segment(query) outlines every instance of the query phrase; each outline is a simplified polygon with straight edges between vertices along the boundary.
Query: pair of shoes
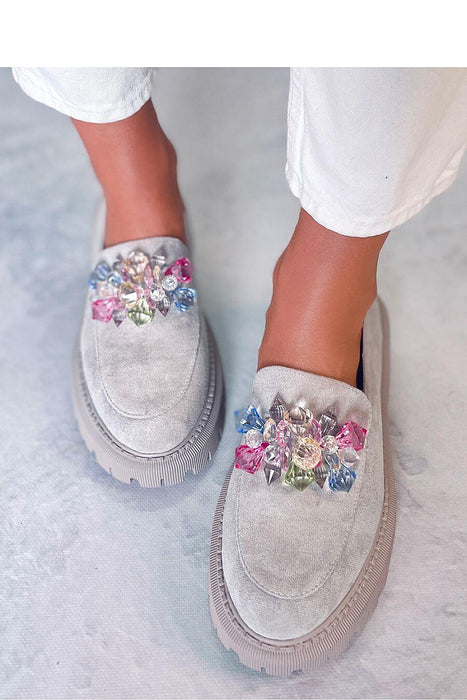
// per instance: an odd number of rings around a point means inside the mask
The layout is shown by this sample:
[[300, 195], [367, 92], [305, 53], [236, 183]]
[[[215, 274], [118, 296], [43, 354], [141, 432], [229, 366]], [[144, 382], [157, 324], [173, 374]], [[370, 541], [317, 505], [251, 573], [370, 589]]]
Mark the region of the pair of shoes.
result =
[[[395, 495], [386, 431], [385, 409], [387, 378], [387, 322], [384, 308], [378, 299], [367, 314], [363, 331], [363, 391], [336, 380], [285, 367], [265, 367], [256, 374], [251, 405], [236, 413], [236, 426], [243, 438], [223, 487], [215, 514], [210, 553], [209, 594], [211, 615], [221, 641], [248, 667], [277, 676], [311, 670], [341, 653], [373, 612], [387, 576], [395, 525]], [[198, 306], [187, 249], [178, 239], [158, 237], [125, 243], [95, 251], [84, 316], [73, 362], [73, 393], [75, 412], [83, 438], [101, 466], [118, 479], [151, 487], [180, 482], [189, 470], [196, 473], [203, 469], [216, 449], [223, 425], [223, 386], [221, 366], [213, 335]]]

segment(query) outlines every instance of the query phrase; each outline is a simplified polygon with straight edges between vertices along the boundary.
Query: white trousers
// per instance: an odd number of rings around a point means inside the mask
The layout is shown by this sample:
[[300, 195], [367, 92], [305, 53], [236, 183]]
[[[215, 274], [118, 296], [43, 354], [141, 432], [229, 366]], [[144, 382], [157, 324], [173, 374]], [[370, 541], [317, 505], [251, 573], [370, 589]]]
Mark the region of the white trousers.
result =
[[[291, 190], [299, 199], [303, 208], [324, 226], [341, 234], [362, 237], [381, 234], [403, 223], [420, 210], [435, 196], [448, 188], [456, 178], [467, 140], [467, 70], [461, 68], [295, 68], [291, 72], [288, 114], [288, 140], [286, 174]], [[83, 121], [103, 123], [124, 119], [139, 110], [151, 95], [153, 68], [13, 68], [13, 75], [23, 90], [33, 98], [67, 115]]]

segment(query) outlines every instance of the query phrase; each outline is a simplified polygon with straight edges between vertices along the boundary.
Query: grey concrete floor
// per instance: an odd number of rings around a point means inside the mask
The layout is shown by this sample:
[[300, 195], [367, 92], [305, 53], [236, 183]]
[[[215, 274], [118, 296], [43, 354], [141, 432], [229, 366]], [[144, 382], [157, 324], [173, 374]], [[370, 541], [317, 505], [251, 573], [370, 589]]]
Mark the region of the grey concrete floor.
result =
[[466, 467], [465, 463], [467, 255], [466, 170], [451, 189], [390, 236], [380, 260], [380, 291], [389, 309], [392, 331], [391, 422], [399, 511], [390, 575], [376, 611], [363, 633], [336, 663], [316, 673], [285, 679], [270, 678], [248, 670], [219, 644], [209, 617], [206, 584], [210, 529], [217, 498], [236, 443], [231, 412], [248, 400], [275, 260], [291, 234], [298, 208], [284, 181], [287, 70], [160, 70], [154, 95], [163, 123], [179, 150], [182, 191], [189, 211], [201, 297], [218, 338], [225, 369], [228, 396], [226, 430], [214, 462], [205, 473], [178, 486], [151, 491], [121, 485], [101, 470], [85, 449], [73, 417], [70, 396], [70, 352], [77, 332], [88, 271], [91, 219], [99, 192], [80, 143], [67, 119], [21, 94], [7, 70], [0, 71], [0, 213], [1, 238], [0, 283], [0, 435], [2, 448], [0, 498], [0, 698], [302, 698], [463, 697], [467, 694], [466, 649]]

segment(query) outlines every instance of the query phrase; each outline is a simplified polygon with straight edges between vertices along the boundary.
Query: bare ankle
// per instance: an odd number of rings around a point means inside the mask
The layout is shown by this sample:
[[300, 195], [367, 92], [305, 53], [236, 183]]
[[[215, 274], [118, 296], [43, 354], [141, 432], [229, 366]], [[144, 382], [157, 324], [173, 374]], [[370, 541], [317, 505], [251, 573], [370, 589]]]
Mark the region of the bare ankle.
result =
[[137, 113], [121, 121], [103, 124], [95, 124], [73, 120], [87, 150], [96, 175], [102, 186], [107, 205], [106, 246], [129, 240], [155, 236], [173, 236], [184, 240], [184, 208], [177, 181], [177, 160], [175, 150], [161, 127], [152, 103], [148, 101]]
[[367, 312], [376, 297], [376, 267], [379, 250], [385, 237], [378, 241], [372, 240], [350, 239], [325, 229], [306, 215], [310, 221], [301, 217], [291, 241], [276, 265], [273, 277], [273, 297], [267, 314], [265, 331], [258, 358], [258, 368], [270, 365], [283, 365], [334, 378], [355, 385], [360, 355], [361, 330]]

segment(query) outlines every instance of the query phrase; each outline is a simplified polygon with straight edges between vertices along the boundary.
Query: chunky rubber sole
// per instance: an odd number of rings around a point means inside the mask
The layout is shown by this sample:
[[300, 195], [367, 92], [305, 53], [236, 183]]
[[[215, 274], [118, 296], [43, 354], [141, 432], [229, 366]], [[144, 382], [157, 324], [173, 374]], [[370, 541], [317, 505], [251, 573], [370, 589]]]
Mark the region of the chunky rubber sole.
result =
[[263, 671], [270, 675], [287, 676], [297, 672], [309, 672], [334, 659], [347, 648], [351, 641], [363, 628], [376, 607], [379, 595], [385, 584], [391, 555], [396, 519], [396, 504], [394, 479], [390, 455], [386, 414], [389, 372], [388, 337], [389, 331], [386, 310], [380, 301], [384, 338], [383, 359], [382, 404], [384, 464], [384, 501], [379, 526], [369, 555], [350, 591], [335, 611], [318, 627], [303, 637], [284, 641], [268, 639], [258, 635], [246, 626], [233, 605], [224, 579], [222, 561], [222, 524], [225, 501], [233, 466], [229, 471], [222, 489], [215, 514], [211, 540], [209, 578], [209, 597], [211, 616], [221, 642], [229, 650], [233, 650], [245, 666], [257, 671]]
[[78, 339], [74, 349], [72, 365], [72, 392], [74, 411], [81, 435], [89, 451], [94, 454], [97, 462], [104, 470], [117, 479], [125, 483], [138, 482], [142, 487], [155, 488], [164, 485], [172, 485], [182, 482], [188, 472], [198, 473], [203, 470], [211, 459], [217, 447], [222, 434], [224, 419], [224, 393], [221, 363], [213, 335], [208, 327], [210, 374], [209, 385], [205, 406], [196, 426], [183, 442], [172, 450], [164, 453], [148, 455], [139, 454], [130, 450], [119, 442], [108, 430], [99, 418], [88, 392], [83, 370]]

